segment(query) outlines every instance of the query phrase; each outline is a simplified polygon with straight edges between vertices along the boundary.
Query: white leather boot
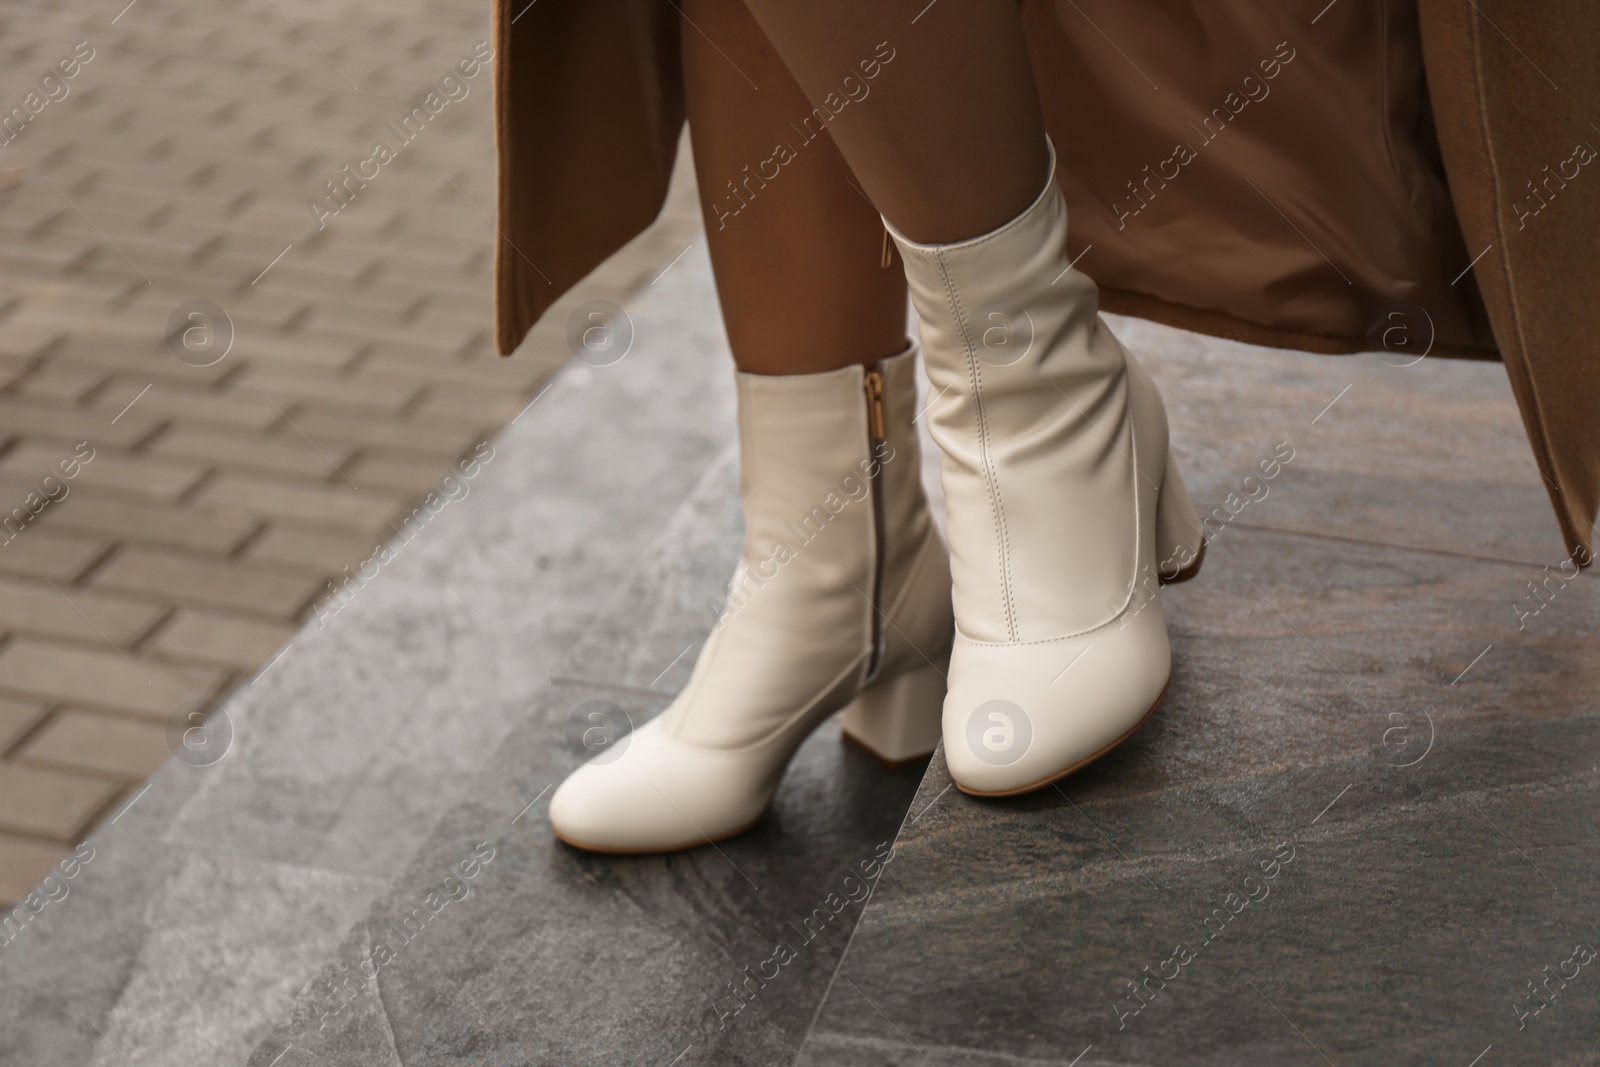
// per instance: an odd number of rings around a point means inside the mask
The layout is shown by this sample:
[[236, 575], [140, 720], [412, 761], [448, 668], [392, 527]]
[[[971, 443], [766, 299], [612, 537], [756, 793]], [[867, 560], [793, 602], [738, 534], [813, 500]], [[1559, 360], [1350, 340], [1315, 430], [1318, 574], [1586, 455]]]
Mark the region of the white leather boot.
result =
[[1168, 450], [1166, 411], [1153, 383], [1100, 319], [1095, 283], [1068, 264], [1066, 205], [1057, 187], [1053, 147], [1045, 191], [1021, 215], [992, 233], [951, 245], [919, 245], [894, 232], [919, 316], [932, 397], [928, 408], [932, 435], [941, 448], [957, 629], [943, 716], [944, 754], [960, 789], [976, 795], [1010, 795], [1045, 786], [1100, 756], [1130, 735], [1159, 704], [1170, 676], [1171, 656], [1157, 585], [1194, 575], [1204, 550], [1203, 529]]
[[888, 763], [926, 758], [937, 746], [946, 661], [953, 632], [948, 559], [920, 485], [914, 347], [867, 370], [859, 366], [797, 377], [737, 374], [745, 538], [726, 607], [682, 692], [663, 713], [569, 776], [552, 797], [549, 816], [559, 838], [595, 851], [656, 852], [689, 848], [738, 834], [760, 821], [795, 750], [820, 722], [842, 709], [845, 734]]

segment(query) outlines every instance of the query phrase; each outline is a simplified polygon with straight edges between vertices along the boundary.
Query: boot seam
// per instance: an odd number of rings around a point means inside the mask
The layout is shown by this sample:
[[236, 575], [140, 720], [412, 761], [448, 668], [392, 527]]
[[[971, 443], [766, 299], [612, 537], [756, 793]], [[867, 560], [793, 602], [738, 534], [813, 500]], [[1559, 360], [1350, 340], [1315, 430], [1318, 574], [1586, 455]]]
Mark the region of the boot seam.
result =
[[966, 358], [969, 381], [973, 396], [979, 443], [979, 457], [985, 483], [989, 493], [997, 540], [997, 558], [1002, 606], [1005, 617], [1008, 639], [1016, 640], [1017, 626], [1011, 593], [1009, 559], [1009, 540], [1003, 505], [998, 486], [998, 476], [991, 457], [990, 439], [979, 372], [968, 325], [952, 280], [942, 248], [934, 248], [934, 257], [953, 318], [960, 331]]
[[1110, 627], [1124, 618], [1132, 605], [1143, 553], [1143, 532], [1141, 498], [1139, 483], [1141, 477], [1138, 466], [1137, 428], [1130, 419], [1130, 434], [1132, 454], [1131, 464], [1134, 487], [1135, 545], [1132, 579], [1123, 603], [1104, 621], [1086, 629], [1051, 638], [1023, 641], [1014, 639], [1003, 642], [981, 641], [963, 635], [957, 626], [955, 640], [973, 647], [992, 648], [1004, 648], [1051, 644], [1085, 637]]

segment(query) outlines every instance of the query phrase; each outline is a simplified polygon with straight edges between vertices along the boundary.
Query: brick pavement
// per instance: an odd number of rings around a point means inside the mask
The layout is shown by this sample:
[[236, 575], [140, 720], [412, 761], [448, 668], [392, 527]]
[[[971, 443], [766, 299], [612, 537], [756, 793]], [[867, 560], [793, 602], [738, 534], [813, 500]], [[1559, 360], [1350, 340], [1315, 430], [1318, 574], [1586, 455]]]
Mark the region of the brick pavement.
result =
[[[96, 824], [114, 816], [169, 753], [167, 721], [191, 702], [217, 700], [276, 655], [344, 567], [366, 557], [452, 465], [515, 416], [566, 356], [560, 328], [569, 309], [587, 298], [626, 299], [694, 239], [700, 221], [685, 167], [661, 222], [569, 295], [511, 361], [493, 354], [490, 323], [494, 184], [489, 72], [457, 82], [450, 101], [367, 183], [345, 182], [343, 203], [323, 185], [366, 158], [439, 80], [489, 35], [485, 3], [448, 0], [406, 6], [249, 0], [194, 6], [166, 0], [60, 5], [23, 0], [0, 15], [0, 509], [0, 898], [15, 901]], [[222, 308], [232, 325], [232, 347], [210, 366], [217, 348], [180, 360], [167, 340], [168, 319], [180, 305], [200, 299]]]

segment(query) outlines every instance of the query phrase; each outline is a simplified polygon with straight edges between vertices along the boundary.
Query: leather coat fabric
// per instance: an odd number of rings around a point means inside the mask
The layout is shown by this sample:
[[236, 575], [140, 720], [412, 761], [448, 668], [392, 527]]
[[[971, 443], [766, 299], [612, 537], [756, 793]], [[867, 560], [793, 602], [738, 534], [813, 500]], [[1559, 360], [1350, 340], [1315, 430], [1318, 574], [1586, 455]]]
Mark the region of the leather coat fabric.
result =
[[[1600, 496], [1600, 303], [1594, 299], [1600, 263], [1600, 95], [1592, 57], [1600, 52], [1600, 5], [1529, 0], [1093, 0], [1022, 0], [1048, 130], [1062, 155], [1058, 178], [1069, 207], [1077, 266], [1101, 285], [1102, 307], [1228, 338], [1325, 354], [1381, 348], [1384, 330], [1398, 322], [1433, 355], [1503, 359], [1569, 551], [1586, 565]], [[497, 254], [497, 344], [511, 352], [555, 299], [654, 219], [663, 200], [684, 119], [676, 10], [657, 0], [493, 0], [501, 239]]]
[[1460, 226], [1474, 255], [1483, 252], [1474, 269], [1535, 456], [1573, 558], [1585, 566], [1592, 560], [1594, 525], [1600, 492], [1600, 262], [1600, 82], [1593, 65], [1600, 52], [1600, 4], [1503, 0], [1484, 4], [1488, 17], [1473, 0], [1420, 0], [1422, 40], [1441, 146]]

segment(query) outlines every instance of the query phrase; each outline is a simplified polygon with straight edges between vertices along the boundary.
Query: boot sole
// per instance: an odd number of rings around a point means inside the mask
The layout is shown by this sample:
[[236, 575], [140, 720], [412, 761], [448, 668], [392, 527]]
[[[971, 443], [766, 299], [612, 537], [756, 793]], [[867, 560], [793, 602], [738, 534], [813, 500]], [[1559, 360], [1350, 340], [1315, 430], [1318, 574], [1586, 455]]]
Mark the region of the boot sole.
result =
[[[749, 832], [759, 824], [766, 815], [764, 811], [747, 824], [717, 838], [701, 838], [695, 841], [644, 849], [623, 848], [590, 844], [573, 839], [552, 828], [552, 833], [566, 845], [587, 852], [611, 855], [653, 855], [680, 852], [722, 842]], [[925, 764], [931, 759], [934, 751], [902, 760], [887, 760], [847, 731], [841, 730], [841, 738], [869, 757], [885, 771], [899, 771]]]
[[[1143, 726], [1164, 700], [1170, 682], [1170, 678], [1156, 701], [1134, 726], [1114, 741], [1092, 755], [1045, 779], [1013, 790], [997, 791], [977, 791], [955, 782], [958, 791], [970, 796], [994, 798], [1022, 795], [1053, 784], [1099, 759], [1122, 744]], [[728, 840], [748, 832], [761, 822], [765, 815], [764, 811], [747, 824], [719, 837], [649, 848], [626, 848], [595, 845], [575, 840], [552, 829], [553, 834], [566, 845], [587, 852], [610, 855], [654, 855], [682, 852]], [[898, 761], [886, 760], [869, 747], [841, 729], [841, 737], [886, 770], [895, 771], [907, 769], [927, 762], [933, 753]], [[1167, 584], [1183, 581], [1194, 576], [1204, 558], [1204, 546], [1197, 560]]]
[[593, 845], [575, 840], [564, 835], [552, 827], [552, 833], [567, 846], [587, 852], [610, 855], [655, 855], [682, 852], [728, 840], [748, 832], [757, 826], [765, 816], [766, 808], [755, 819], [744, 825], [716, 838], [701, 837], [693, 841], [647, 848], [631, 848]]
[[1122, 744], [1143, 726], [1164, 700], [1170, 682], [1170, 678], [1152, 706], [1131, 728], [1113, 742], [1086, 758], [1051, 776], [1018, 788], [1000, 791], [981, 791], [970, 789], [956, 782], [957, 789], [965, 794], [977, 797], [995, 798], [1017, 796], [1035, 791], [1055, 783], [1099, 759]]

